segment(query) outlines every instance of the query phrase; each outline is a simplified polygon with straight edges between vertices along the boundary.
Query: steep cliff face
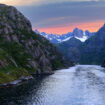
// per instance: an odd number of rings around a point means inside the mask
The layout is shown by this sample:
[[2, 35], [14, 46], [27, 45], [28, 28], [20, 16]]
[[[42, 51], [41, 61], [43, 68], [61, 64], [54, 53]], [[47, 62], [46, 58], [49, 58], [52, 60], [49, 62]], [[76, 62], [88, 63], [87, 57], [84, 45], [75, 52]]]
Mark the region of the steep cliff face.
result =
[[53, 70], [61, 68], [68, 66], [68, 64], [72, 65], [72, 63], [69, 63], [67, 64], [65, 59], [50, 42], [43, 37], [37, 34], [32, 31], [32, 27], [30, 21], [25, 17], [14, 7], [1, 4], [0, 5], [0, 83], [8, 82], [19, 78], [22, 76], [26, 76], [31, 74], [32, 73], [51, 73], [52, 71]]

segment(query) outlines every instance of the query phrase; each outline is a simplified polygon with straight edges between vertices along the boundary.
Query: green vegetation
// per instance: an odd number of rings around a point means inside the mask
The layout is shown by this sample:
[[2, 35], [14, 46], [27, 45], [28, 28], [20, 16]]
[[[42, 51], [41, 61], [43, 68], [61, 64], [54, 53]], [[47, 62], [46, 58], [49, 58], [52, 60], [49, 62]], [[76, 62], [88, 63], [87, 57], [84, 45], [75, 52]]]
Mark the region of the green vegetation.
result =
[[0, 68], [0, 85], [2, 83], [6, 83], [11, 81], [19, 79], [19, 77], [23, 76], [27, 76], [30, 74], [27, 72], [28, 71], [23, 68], [18, 68], [10, 67], [6, 67], [4, 68]]
[[[0, 5], [0, 84], [2, 83], [6, 83], [20, 78], [22, 76], [27, 76], [33, 73], [38, 73], [40, 72], [44, 73], [49, 72], [50, 74], [51, 70], [54, 70], [66, 66], [65, 60], [64, 60], [62, 55], [57, 51], [56, 47], [51, 44], [48, 40], [32, 31], [32, 29], [30, 21], [25, 17], [15, 8], [11, 6], [4, 5]], [[48, 70], [45, 69], [48, 68]]]
[[[4, 41], [3, 40], [1, 37], [0, 42], [0, 61], [3, 61], [1, 62], [0, 63], [0, 84], [3, 83], [9, 82], [14, 80], [19, 79], [19, 77], [23, 76], [27, 76], [36, 71], [32, 68], [29, 68], [25, 66], [29, 63], [28, 62], [27, 58], [30, 59], [28, 58], [32, 59], [32, 57], [26, 52], [25, 51], [24, 47], [22, 45], [15, 42], [8, 42], [8, 43]], [[16, 67], [12, 61], [11, 61], [9, 57], [11, 57], [16, 63], [18, 67]]]

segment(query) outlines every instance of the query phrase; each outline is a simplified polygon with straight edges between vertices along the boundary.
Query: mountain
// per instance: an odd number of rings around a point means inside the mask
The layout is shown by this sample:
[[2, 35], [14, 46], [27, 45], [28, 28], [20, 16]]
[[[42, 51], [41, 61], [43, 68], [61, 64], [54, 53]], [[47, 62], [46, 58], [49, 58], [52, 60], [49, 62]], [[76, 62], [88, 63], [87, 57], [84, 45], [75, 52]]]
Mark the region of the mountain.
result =
[[84, 31], [77, 28], [76, 28], [72, 31], [74, 32], [69, 32], [65, 34], [60, 35], [58, 34], [48, 34], [44, 32], [41, 32], [41, 33], [37, 30], [35, 30], [36, 33], [41, 35], [48, 39], [51, 43], [55, 44], [63, 42], [68, 40], [73, 37], [77, 38], [78, 39], [82, 42], [86, 41], [86, 40], [95, 34], [94, 32], [92, 33], [88, 31]]
[[80, 63], [85, 64], [100, 64], [104, 61], [105, 57], [105, 25], [101, 28], [100, 29], [94, 36], [90, 38], [85, 42], [81, 48], [81, 52], [82, 56], [81, 55]]
[[47, 39], [32, 31], [32, 27], [30, 22], [27, 18], [23, 16], [23, 14], [18, 11], [15, 7], [9, 6], [2, 4], [0, 4], [0, 84], [5, 83], [19, 79], [24, 77], [29, 76], [34, 73], [35, 74], [48, 74], [52, 73], [52, 71], [57, 69], [66, 67], [72, 65], [72, 63], [68, 61], [66, 61], [65, 56], [64, 58], [60, 52], [56, 49], [56, 47], [51, 44]]
[[[72, 40], [72, 38], [65, 42], [64, 42], [57, 44], [57, 46], [62, 53], [68, 58], [75, 62], [75, 63], [86, 64], [94, 64], [101, 65], [105, 67], [105, 24], [96, 34], [92, 36], [84, 42], [81, 42], [74, 37]], [[79, 35], [78, 33], [79, 37], [83, 37], [81, 35], [82, 32], [83, 34], [82, 30]], [[77, 31], [77, 29], [73, 32], [76, 33], [73, 35], [76, 35]], [[88, 31], [85, 32], [88, 33]], [[88, 36], [90, 35], [88, 34], [87, 34]], [[103, 65], [102, 63], [103, 61]]]
[[73, 62], [77, 63], [79, 61], [81, 53], [80, 55], [79, 45], [80, 47], [82, 44], [82, 42], [74, 37], [73, 37], [67, 41], [57, 44], [57, 46], [60, 52], [61, 51], [69, 60], [70, 58]]

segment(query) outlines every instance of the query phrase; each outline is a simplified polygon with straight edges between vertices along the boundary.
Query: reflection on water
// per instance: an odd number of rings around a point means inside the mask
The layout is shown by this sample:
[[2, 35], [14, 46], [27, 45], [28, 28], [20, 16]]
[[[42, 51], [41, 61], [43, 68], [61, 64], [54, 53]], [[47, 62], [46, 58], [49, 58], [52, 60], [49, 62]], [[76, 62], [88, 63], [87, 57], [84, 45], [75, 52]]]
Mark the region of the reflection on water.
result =
[[0, 89], [0, 105], [105, 105], [105, 73], [101, 71], [103, 69], [97, 66], [84, 66], [80, 65], [80, 66], [73, 67], [71, 68], [59, 71], [56, 71], [55, 74], [45, 77], [38, 77], [33, 80], [29, 81], [22, 86], [12, 88], [4, 89]]

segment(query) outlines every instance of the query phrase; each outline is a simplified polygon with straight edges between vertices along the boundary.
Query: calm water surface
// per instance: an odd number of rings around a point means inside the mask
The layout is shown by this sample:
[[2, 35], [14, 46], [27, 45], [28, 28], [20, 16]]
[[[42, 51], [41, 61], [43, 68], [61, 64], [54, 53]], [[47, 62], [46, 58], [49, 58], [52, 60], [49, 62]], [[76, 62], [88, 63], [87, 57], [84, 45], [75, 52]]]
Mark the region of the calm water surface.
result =
[[0, 89], [0, 105], [105, 105], [105, 73], [102, 71], [105, 71], [104, 69], [98, 66], [92, 65], [79, 65], [68, 69], [57, 71], [56, 70], [55, 74], [45, 77], [38, 77], [31, 81], [29, 81], [22, 86], [12, 88], [4, 89]]

